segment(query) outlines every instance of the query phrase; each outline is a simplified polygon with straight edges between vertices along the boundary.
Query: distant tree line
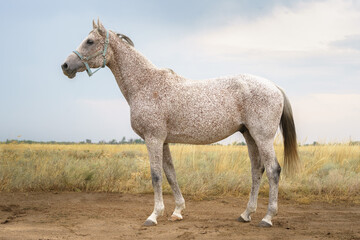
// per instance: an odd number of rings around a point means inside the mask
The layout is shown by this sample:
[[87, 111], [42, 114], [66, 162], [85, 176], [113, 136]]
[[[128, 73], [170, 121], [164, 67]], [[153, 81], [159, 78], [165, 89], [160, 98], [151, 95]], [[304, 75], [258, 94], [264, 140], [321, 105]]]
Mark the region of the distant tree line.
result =
[[[144, 140], [142, 139], [133, 139], [131, 138], [127, 140], [124, 136], [121, 141], [118, 141], [115, 139], [112, 140], [107, 142], [104, 140], [99, 141], [98, 145], [99, 144], [145, 144]], [[91, 143], [91, 140], [87, 139], [85, 143]]]
[[144, 144], [145, 142], [141, 139], [133, 139], [131, 138], [127, 140], [124, 136], [120, 142], [115, 139], [108, 141], [102, 140], [96, 143], [97, 142], [92, 142], [92, 140], [91, 139], [87, 139], [84, 141], [77, 142], [73, 141], [43, 141], [23, 140], [10, 140], [8, 139], [4, 142], [0, 142], [0, 143], [11, 144], [9, 143], [22, 144], [20, 143], [27, 144], [61, 144], [65, 145], [76, 144], [122, 144]]
[[246, 143], [242, 141], [243, 142], [239, 142], [235, 141], [230, 145], [239, 146], [246, 146]]
[[353, 146], [357, 145], [356, 146], [360, 145], [360, 141], [351, 141], [347, 143], [320, 143], [316, 141], [312, 142], [314, 143], [308, 144], [303, 144], [303, 146], [314, 146], [329, 145], [345, 144], [348, 144], [352, 146]]
[[78, 144], [78, 142], [62, 141], [43, 141], [25, 140], [16, 140], [8, 139], [4, 142], [0, 142], [2, 143], [9, 144], [22, 144], [20, 143], [27, 144], [60, 144], [67, 145], [74, 144]]

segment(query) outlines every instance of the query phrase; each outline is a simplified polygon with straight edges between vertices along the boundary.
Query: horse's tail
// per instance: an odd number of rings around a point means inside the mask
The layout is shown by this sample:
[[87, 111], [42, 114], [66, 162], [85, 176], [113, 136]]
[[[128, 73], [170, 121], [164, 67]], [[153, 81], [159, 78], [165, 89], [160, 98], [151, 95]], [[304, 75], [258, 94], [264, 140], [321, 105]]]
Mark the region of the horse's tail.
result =
[[283, 112], [281, 117], [280, 126], [283, 135], [284, 147], [284, 167], [285, 173], [289, 174], [293, 173], [298, 170], [300, 161], [299, 159], [297, 147], [297, 142], [296, 131], [293, 116], [292, 109], [289, 100], [283, 90], [279, 88], [282, 93], [284, 97], [284, 103]]

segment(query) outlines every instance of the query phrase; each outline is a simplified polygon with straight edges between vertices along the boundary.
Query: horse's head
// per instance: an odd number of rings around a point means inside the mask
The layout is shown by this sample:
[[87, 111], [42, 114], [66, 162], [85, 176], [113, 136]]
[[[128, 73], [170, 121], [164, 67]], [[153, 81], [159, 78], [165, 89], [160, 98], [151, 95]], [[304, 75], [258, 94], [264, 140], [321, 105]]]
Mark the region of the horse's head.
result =
[[112, 52], [109, 45], [109, 33], [100, 22], [99, 19], [97, 25], [93, 20], [93, 30], [89, 34], [82, 42], [79, 47], [68, 56], [65, 61], [61, 66], [64, 74], [70, 78], [74, 78], [77, 72], [81, 72], [86, 70], [90, 76], [95, 72], [91, 72], [90, 68], [98, 68], [105, 67], [106, 63], [108, 63], [112, 55]]

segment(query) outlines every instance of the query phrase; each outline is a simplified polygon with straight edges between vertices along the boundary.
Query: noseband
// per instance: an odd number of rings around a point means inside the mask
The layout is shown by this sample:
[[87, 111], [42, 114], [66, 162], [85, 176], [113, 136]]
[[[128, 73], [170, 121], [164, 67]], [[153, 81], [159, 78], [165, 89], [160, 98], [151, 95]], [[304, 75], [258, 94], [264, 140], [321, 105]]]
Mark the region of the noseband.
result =
[[[109, 42], [109, 31], [107, 31], [106, 36], [103, 52], [101, 50], [95, 53], [95, 54], [88, 57], [82, 56], [77, 50], [73, 51], [81, 60], [85, 66], [86, 68], [87, 73], [89, 76], [90, 77], [97, 72], [97, 71], [106, 66], [106, 54]], [[103, 56], [103, 63], [102, 67], [100, 67], [93, 72], [91, 70], [88, 64], [88, 61], [100, 55], [101, 55]]]

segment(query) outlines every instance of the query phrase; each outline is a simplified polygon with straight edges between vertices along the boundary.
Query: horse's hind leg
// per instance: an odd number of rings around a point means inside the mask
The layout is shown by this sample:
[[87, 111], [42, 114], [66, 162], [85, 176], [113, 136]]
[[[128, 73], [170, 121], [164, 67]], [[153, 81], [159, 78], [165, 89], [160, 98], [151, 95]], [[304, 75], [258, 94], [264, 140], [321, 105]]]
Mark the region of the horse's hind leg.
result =
[[177, 182], [176, 175], [170, 152], [169, 146], [166, 142], [163, 147], [163, 167], [165, 174], [170, 186], [171, 186], [174, 195], [175, 201], [175, 209], [170, 219], [170, 220], [174, 221], [183, 219], [181, 212], [185, 207], [185, 201], [181, 193], [179, 186]]
[[272, 218], [277, 215], [278, 206], [277, 201], [278, 203], [278, 185], [280, 176], [281, 168], [276, 158], [274, 149], [273, 144], [273, 138], [269, 138], [268, 140], [263, 140], [267, 138], [255, 138], [256, 143], [258, 147], [259, 152], [261, 159], [264, 164], [269, 184], [269, 197], [268, 210], [266, 216], [262, 220], [258, 226], [265, 227], [272, 227]]
[[246, 210], [244, 211], [238, 219], [238, 221], [243, 222], [247, 222], [251, 221], [251, 219], [250, 215], [256, 211], [257, 205], [257, 199], [261, 180], [264, 170], [264, 166], [261, 161], [257, 145], [247, 129], [243, 132], [244, 136], [247, 144], [249, 155], [251, 162], [252, 180], [252, 184], [250, 197], [247, 206]]

